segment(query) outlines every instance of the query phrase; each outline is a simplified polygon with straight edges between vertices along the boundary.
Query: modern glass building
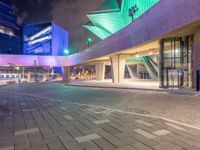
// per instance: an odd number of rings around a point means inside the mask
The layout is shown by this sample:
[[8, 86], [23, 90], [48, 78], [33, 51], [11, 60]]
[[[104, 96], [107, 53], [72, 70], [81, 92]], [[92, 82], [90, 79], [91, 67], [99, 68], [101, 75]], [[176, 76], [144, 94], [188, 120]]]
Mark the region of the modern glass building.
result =
[[60, 56], [64, 55], [66, 50], [68, 50], [68, 31], [54, 23], [50, 22], [48, 23], [32, 24], [24, 25], [23, 28], [23, 48], [24, 54], [29, 55], [47, 55]]
[[0, 54], [21, 54], [22, 52], [21, 40], [20, 35], [20, 31], [17, 25], [17, 19], [16, 15], [14, 15], [12, 10], [13, 4], [12, 0], [0, 0]]

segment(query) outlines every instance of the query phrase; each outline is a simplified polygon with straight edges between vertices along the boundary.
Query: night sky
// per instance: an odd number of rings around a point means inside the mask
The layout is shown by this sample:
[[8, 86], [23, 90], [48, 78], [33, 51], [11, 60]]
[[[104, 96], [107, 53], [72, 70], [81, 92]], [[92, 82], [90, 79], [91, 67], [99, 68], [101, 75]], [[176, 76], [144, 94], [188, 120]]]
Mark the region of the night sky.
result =
[[86, 41], [87, 37], [89, 37], [93, 38], [93, 44], [98, 41], [98, 38], [96, 37], [91, 33], [82, 27], [82, 25], [83, 25], [89, 21], [86, 16], [87, 14], [95, 9], [101, 4], [103, 0], [14, 0], [14, 10], [18, 17], [17, 22], [18, 20], [18, 24], [33, 23], [38, 23], [52, 21], [65, 28], [68, 29], [70, 37], [69, 42], [69, 49], [74, 51], [78, 51], [83, 50], [87, 47]]

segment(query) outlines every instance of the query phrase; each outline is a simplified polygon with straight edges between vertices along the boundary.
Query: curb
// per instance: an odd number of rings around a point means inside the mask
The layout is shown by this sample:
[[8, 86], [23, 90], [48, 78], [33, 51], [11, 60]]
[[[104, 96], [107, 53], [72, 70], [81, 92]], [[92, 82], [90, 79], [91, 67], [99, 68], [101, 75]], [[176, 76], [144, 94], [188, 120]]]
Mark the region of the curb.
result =
[[[159, 88], [161, 89], [156, 89], [140, 88], [136, 88], [122, 87], [106, 86], [108, 87], [104, 86], [89, 85], [73, 84], [65, 83], [66, 86], [77, 87], [81, 87], [94, 88], [105, 89], [109, 89], [128, 90], [143, 91], [161, 92], [164, 94], [171, 94], [171, 95], [175, 94], [180, 96], [184, 96], [195, 97], [200, 95], [200, 93], [198, 93], [195, 91], [186, 91], [188, 90], [182, 91], [178, 91], [171, 89], [165, 89]], [[187, 94], [188, 92], [188, 96]]]
[[155, 91], [164, 92], [164, 90], [162, 89], [155, 89], [141, 88], [134, 88], [124, 87], [120, 87], [108, 86], [110, 87], [102, 86], [97, 86], [87, 85], [73, 84], [66, 84], [68, 83], [64, 84], [67, 86], [82, 87], [94, 88], [107, 89], [115, 89], [130, 90], [138, 90], [151, 91]]

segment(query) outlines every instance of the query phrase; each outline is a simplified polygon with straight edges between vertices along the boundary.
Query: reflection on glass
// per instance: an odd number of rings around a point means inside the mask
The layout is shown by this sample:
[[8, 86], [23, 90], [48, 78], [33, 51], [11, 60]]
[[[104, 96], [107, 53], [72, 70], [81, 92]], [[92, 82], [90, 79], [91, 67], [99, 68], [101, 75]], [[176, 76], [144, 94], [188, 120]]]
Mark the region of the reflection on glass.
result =
[[161, 86], [166, 87], [191, 87], [191, 61], [192, 37], [190, 36], [186, 36], [188, 37], [179, 37], [166, 39], [162, 40], [161, 45], [162, 48], [161, 53], [163, 59], [160, 61], [162, 61], [161, 70]]

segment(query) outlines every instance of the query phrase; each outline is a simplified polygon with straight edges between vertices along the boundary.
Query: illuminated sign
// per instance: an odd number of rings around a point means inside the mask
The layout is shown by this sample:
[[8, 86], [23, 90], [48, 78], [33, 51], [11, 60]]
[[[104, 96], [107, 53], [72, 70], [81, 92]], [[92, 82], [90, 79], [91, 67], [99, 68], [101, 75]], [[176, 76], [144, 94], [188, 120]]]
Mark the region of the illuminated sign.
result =
[[46, 36], [32, 41], [28, 42], [29, 45], [31, 45], [41, 42], [48, 40], [49, 40], [53, 37], [50, 35], [48, 36]]
[[49, 33], [52, 29], [52, 27], [50, 26], [46, 28], [32, 36], [26, 39], [27, 41], [31, 41], [47, 33], [48, 31]]
[[29, 55], [61, 55], [59, 56], [65, 55], [64, 50], [68, 49], [68, 33], [66, 30], [59, 26], [53, 23], [49, 22], [49, 23], [36, 24], [24, 25], [23, 28], [23, 34], [24, 40], [23, 42], [24, 54]]

